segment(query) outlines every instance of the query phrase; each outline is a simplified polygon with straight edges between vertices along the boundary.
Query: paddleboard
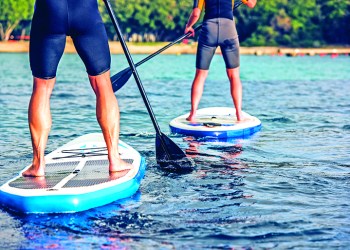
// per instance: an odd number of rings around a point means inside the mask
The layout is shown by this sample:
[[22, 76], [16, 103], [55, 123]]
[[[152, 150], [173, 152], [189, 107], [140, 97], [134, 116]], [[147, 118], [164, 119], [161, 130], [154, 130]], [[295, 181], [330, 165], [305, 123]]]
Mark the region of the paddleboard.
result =
[[261, 129], [261, 122], [259, 119], [244, 112], [243, 113], [244, 120], [239, 122], [237, 121], [236, 116], [235, 109], [226, 107], [211, 107], [197, 110], [195, 122], [190, 122], [185, 119], [189, 116], [189, 113], [180, 116], [172, 120], [169, 125], [172, 133], [198, 137], [225, 138], [242, 138], [247, 137], [255, 133]]
[[130, 163], [134, 167], [130, 170], [126, 170], [110, 174], [106, 146], [102, 133], [92, 133], [77, 138], [45, 156], [46, 167], [45, 170], [45, 177], [23, 177], [22, 173], [27, 167], [17, 176], [4, 184], [0, 188], [0, 203], [8, 209], [26, 213], [65, 213], [82, 211], [105, 205], [114, 201], [132, 196], [138, 190], [146, 169], [145, 159], [134, 149], [119, 139], [119, 151], [121, 158]]

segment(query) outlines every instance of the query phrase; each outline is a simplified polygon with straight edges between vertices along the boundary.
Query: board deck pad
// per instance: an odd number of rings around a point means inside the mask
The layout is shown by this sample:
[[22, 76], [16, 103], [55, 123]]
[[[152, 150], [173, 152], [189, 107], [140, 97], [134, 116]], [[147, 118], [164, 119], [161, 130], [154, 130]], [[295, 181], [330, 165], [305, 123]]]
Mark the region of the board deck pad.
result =
[[[108, 168], [109, 164], [109, 160], [91, 160], [86, 162], [85, 166], [78, 174], [65, 184], [62, 188], [75, 187], [87, 186], [91, 186], [99, 184], [110, 181], [110, 176]], [[123, 159], [126, 161], [132, 164], [134, 160], [130, 159]]]
[[0, 187], [0, 200], [1, 204], [13, 210], [28, 213], [49, 213], [72, 212], [82, 211], [107, 204], [116, 200], [126, 198], [133, 195], [138, 189], [145, 172], [145, 160], [137, 151], [119, 139], [119, 150], [121, 158], [132, 165], [132, 169], [120, 171], [111, 175], [109, 172], [109, 162], [107, 156], [107, 149], [101, 133], [95, 133], [82, 136], [70, 142], [45, 156], [46, 165], [45, 170], [45, 177], [23, 177], [22, 173], [26, 168], [17, 176]]
[[24, 177], [21, 176], [12, 181], [9, 182], [9, 186], [14, 188], [23, 189], [34, 189], [51, 188], [55, 186], [57, 184], [64, 178], [71, 174], [78, 165], [80, 161], [76, 161], [72, 162], [62, 162], [46, 164], [45, 175], [46, 185], [44, 186], [40, 185], [39, 187], [37, 180], [36, 182], [36, 178]]
[[172, 120], [169, 125], [172, 133], [200, 137], [225, 138], [236, 137], [236, 138], [249, 136], [255, 133], [261, 129], [261, 120], [242, 111], [244, 119], [238, 122], [236, 118], [236, 112], [234, 108], [220, 107], [212, 107], [210, 108], [204, 108], [198, 110], [195, 118], [195, 122], [190, 122], [185, 119], [189, 116], [189, 113], [180, 116]]
[[237, 123], [236, 118], [231, 116], [232, 115], [224, 116], [202, 115], [199, 115], [196, 119], [196, 122], [193, 123], [188, 121], [184, 118], [178, 119], [178, 122], [181, 122], [190, 126], [205, 126], [209, 127], [222, 126], [235, 126]]

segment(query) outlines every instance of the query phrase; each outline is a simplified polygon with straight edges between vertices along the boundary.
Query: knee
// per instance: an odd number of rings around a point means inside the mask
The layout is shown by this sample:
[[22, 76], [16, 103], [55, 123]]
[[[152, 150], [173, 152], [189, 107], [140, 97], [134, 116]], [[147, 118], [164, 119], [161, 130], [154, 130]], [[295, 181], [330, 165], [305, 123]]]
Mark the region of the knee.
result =
[[43, 79], [34, 77], [33, 90], [34, 93], [41, 92], [43, 92], [50, 96], [52, 92], [55, 82], [55, 78], [51, 79]]
[[231, 69], [227, 69], [227, 74], [228, 78], [233, 80], [238, 79], [239, 79], [239, 67]]
[[93, 76], [89, 75], [89, 79], [92, 87], [95, 93], [104, 93], [105, 91], [114, 93], [113, 92], [110, 79], [109, 71], [99, 75]]
[[200, 79], [206, 79], [206, 78], [208, 74], [208, 70], [196, 69], [196, 73], [195, 78]]

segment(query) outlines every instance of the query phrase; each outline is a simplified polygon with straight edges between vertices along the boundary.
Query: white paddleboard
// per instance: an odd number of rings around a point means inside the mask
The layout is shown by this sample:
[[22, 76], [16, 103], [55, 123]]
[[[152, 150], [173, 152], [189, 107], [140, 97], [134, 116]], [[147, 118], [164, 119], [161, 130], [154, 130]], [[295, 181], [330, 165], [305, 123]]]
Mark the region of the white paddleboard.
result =
[[25, 213], [63, 213], [83, 211], [89, 209], [105, 205], [114, 201], [132, 196], [139, 188], [141, 180], [145, 172], [145, 159], [134, 149], [119, 139], [119, 151], [121, 158], [133, 165], [132, 169], [118, 172], [110, 176], [106, 145], [102, 133], [92, 133], [80, 137], [68, 143], [45, 156], [46, 165], [45, 172], [45, 177], [23, 177], [22, 173], [26, 168], [17, 176], [0, 187], [0, 201], [2, 205], [9, 209]]
[[205, 108], [197, 110], [195, 122], [190, 122], [185, 119], [189, 116], [189, 113], [185, 114], [173, 119], [170, 123], [170, 129], [172, 133], [198, 137], [225, 138], [242, 138], [247, 137], [255, 133], [261, 129], [261, 120], [242, 111], [244, 119], [243, 121], [238, 122], [236, 118], [236, 112], [234, 108], [222, 107], [212, 107], [210, 108]]

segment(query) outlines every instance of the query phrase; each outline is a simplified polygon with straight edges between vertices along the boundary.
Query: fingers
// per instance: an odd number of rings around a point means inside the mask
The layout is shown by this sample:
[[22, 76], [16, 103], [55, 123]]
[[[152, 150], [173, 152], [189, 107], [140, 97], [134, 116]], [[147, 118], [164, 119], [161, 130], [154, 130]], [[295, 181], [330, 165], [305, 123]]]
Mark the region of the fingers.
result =
[[188, 36], [191, 37], [195, 35], [195, 32], [193, 28], [191, 27], [187, 27], [189, 28], [186, 28], [184, 33], [187, 34], [188, 33], [192, 33]]

